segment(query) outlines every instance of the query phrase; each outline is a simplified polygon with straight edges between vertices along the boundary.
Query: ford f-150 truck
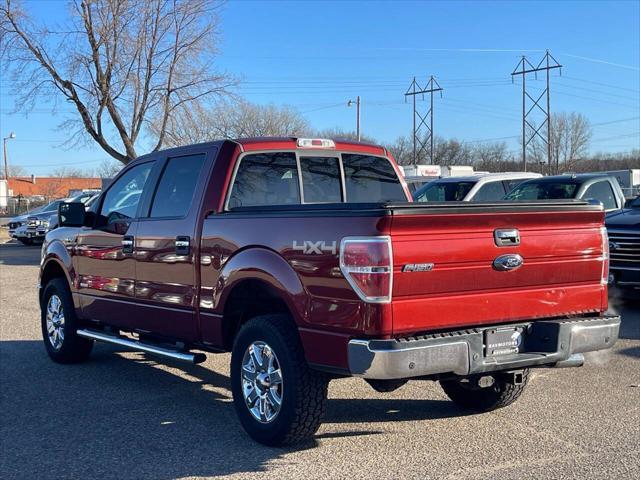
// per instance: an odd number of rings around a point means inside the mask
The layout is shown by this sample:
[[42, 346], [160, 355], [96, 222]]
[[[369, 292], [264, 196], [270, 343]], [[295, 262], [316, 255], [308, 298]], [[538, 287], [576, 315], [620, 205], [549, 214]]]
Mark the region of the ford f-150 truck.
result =
[[611, 348], [618, 336], [620, 317], [607, 315], [608, 244], [602, 205], [573, 200], [520, 203], [413, 203], [392, 158], [382, 146], [324, 139], [265, 138], [221, 141], [166, 150], [142, 156], [125, 167], [87, 213], [81, 204], [65, 203], [59, 207], [59, 227], [47, 234], [42, 251], [39, 294], [44, 345], [54, 362], [69, 363], [87, 359], [96, 340], [193, 363], [203, 362], [207, 352], [231, 352], [231, 384], [235, 408], [243, 428], [257, 441], [273, 446], [311, 438], [321, 423], [329, 380], [349, 376], [363, 377], [378, 392], [392, 391], [411, 379], [439, 381], [447, 395], [463, 408], [484, 412], [510, 404], [523, 392], [531, 368], [580, 366], [584, 352]]

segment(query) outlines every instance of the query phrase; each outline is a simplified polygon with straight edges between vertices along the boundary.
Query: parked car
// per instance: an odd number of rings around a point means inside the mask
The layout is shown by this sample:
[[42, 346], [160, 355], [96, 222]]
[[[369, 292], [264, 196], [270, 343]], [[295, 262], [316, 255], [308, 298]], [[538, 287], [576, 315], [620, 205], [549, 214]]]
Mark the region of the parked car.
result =
[[436, 177], [418, 176], [413, 176], [409, 177], [404, 178], [410, 193], [413, 195], [415, 192], [426, 184], [437, 179]]
[[509, 172], [505, 173], [498, 173], [478, 174], [471, 176], [451, 177], [441, 178], [428, 183], [416, 191], [413, 195], [414, 201], [419, 202], [467, 201], [481, 202], [486, 201], [494, 201], [502, 199], [506, 193], [510, 191], [524, 180], [541, 177], [541, 174], [524, 172]]
[[585, 174], [570, 174], [544, 177], [527, 181], [522, 183], [506, 195], [505, 199], [512, 201], [549, 200], [568, 199], [577, 199], [596, 200], [602, 203], [607, 213], [623, 208], [625, 201], [624, 195], [616, 179], [611, 175], [595, 173], [587, 173]]
[[86, 361], [96, 340], [193, 363], [204, 362], [206, 352], [231, 352], [230, 380], [234, 406], [242, 426], [253, 439], [273, 446], [309, 439], [320, 425], [330, 378], [360, 376], [379, 392], [390, 392], [413, 378], [439, 381], [447, 395], [462, 407], [485, 412], [514, 402], [526, 386], [530, 368], [580, 366], [585, 352], [611, 348], [618, 336], [620, 317], [608, 315], [606, 243], [603, 206], [577, 201], [540, 204], [499, 203], [413, 204], [383, 146], [344, 141], [284, 138], [229, 140], [176, 148], [143, 156], [125, 166], [88, 213], [79, 202], [60, 206], [60, 227], [48, 233], [42, 251], [39, 294], [43, 340], [50, 358], [59, 363]]
[[97, 196], [95, 192], [81, 194], [75, 197], [57, 200], [49, 204], [40, 211], [26, 215], [26, 219], [12, 232], [12, 237], [26, 245], [30, 245], [36, 243], [42, 243], [47, 232], [57, 227], [58, 211], [58, 207], [61, 203], [78, 202], [85, 204], [90, 200]]
[[610, 274], [609, 279], [611, 283], [637, 298], [640, 297], [640, 196], [627, 203], [625, 209], [607, 216], [606, 222], [609, 238], [610, 260]]
[[29, 218], [33, 218], [32, 223], [35, 227], [35, 220], [42, 218], [48, 218], [52, 215], [57, 213], [58, 205], [64, 201], [64, 199], [58, 199], [24, 214], [13, 218], [9, 220], [9, 236], [16, 239], [25, 244], [31, 244], [32, 240], [27, 233], [27, 225], [29, 221]]

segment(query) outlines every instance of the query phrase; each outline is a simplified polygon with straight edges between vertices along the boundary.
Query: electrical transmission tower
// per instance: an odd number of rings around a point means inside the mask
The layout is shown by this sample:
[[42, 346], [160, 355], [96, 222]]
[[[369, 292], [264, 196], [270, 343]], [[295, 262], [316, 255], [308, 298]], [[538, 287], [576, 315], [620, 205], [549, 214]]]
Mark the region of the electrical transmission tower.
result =
[[[512, 81], [515, 76], [522, 75], [522, 157], [524, 172], [527, 168], [526, 157], [526, 149], [530, 142], [537, 137], [541, 139], [547, 146], [547, 161], [550, 172], [551, 170], [552, 157], [551, 152], [552, 146], [551, 141], [552, 127], [550, 105], [550, 71], [557, 68], [561, 70], [562, 66], [547, 50], [541, 61], [535, 67], [524, 55], [512, 73]], [[537, 73], [542, 71], [546, 72], [546, 87], [537, 98], [532, 97], [527, 91], [526, 86], [526, 75], [532, 73], [537, 77]], [[529, 121], [530, 116], [536, 111], [536, 108], [544, 114], [545, 118], [541, 125], [537, 126]], [[540, 102], [546, 94], [546, 109]], [[540, 133], [546, 124], [546, 138]], [[530, 105], [527, 110], [527, 97], [530, 101]]]
[[[433, 164], [434, 144], [433, 126], [434, 108], [433, 98], [434, 92], [442, 92], [442, 89], [434, 77], [430, 76], [428, 83], [424, 88], [420, 86], [414, 77], [412, 82], [405, 94], [405, 102], [407, 96], [411, 96], [413, 103], [413, 164], [416, 165], [418, 157], [429, 148], [429, 155], [430, 163]], [[418, 111], [416, 103], [416, 95], [422, 95], [422, 99], [427, 92], [430, 96], [429, 111], [423, 115]], [[428, 136], [421, 138], [420, 134], [425, 130]], [[440, 93], [441, 98], [443, 93]]]

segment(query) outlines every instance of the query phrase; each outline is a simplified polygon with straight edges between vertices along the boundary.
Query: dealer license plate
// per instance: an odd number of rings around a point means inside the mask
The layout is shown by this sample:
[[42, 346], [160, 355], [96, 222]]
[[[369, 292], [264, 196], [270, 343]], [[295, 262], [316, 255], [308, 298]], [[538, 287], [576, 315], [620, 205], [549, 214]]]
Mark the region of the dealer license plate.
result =
[[524, 329], [523, 327], [505, 327], [485, 330], [485, 356], [493, 356], [513, 354], [521, 351], [523, 341]]

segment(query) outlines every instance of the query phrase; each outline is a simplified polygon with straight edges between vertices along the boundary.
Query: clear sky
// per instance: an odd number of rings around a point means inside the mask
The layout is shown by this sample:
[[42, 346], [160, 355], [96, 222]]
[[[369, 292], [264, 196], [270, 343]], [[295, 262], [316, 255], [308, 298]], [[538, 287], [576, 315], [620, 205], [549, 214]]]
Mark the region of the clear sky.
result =
[[[485, 141], [504, 138], [511, 150], [517, 151], [521, 126], [521, 85], [511, 83], [510, 74], [523, 54], [536, 64], [547, 48], [563, 66], [561, 77], [556, 70], [552, 77], [552, 111], [581, 112], [593, 123], [592, 151], [618, 152], [640, 147], [640, 1], [524, 2], [268, 2], [230, 1], [221, 12], [222, 34], [218, 67], [242, 79], [238, 93], [253, 102], [294, 105], [317, 128], [355, 129], [355, 108], [347, 108], [346, 101], [362, 95], [362, 132], [386, 143], [411, 132], [412, 118], [410, 103], [404, 103], [404, 94], [414, 75], [423, 83], [433, 74], [444, 89], [443, 98], [436, 98], [435, 134], [467, 141]], [[60, 166], [96, 167], [108, 156], [97, 147], [67, 150], [58, 147], [64, 136], [56, 127], [64, 117], [54, 117], [43, 102], [32, 114], [10, 114], [14, 99], [7, 93], [8, 80], [1, 80], [0, 130], [4, 138], [12, 129], [19, 138], [10, 142], [10, 162], [24, 166], [29, 172], [40, 176]], [[63, 19], [66, 12], [63, 1], [28, 1], [28, 6], [38, 19]], [[543, 77], [530, 80], [532, 87], [543, 88]]]

